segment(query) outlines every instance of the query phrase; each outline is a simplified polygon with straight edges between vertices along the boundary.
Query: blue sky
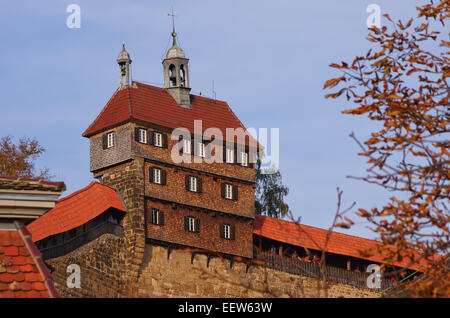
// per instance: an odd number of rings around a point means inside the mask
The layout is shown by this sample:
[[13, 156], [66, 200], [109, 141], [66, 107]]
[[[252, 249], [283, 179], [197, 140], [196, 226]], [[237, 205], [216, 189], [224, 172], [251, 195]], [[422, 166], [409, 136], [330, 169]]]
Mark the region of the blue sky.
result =
[[[351, 61], [355, 56], [365, 54], [370, 47], [367, 37], [367, 6], [372, 3], [378, 4], [382, 14], [387, 13], [395, 20], [416, 16], [415, 8], [422, 2], [413, 0], [390, 1], [385, 0], [305, 1], [228, 0], [224, 1], [60, 1], [23, 1], [5, 1], [0, 12], [1, 63], [0, 80], [2, 97], [0, 105], [0, 136], [11, 135], [17, 138], [24, 136], [36, 138], [48, 151], [37, 161], [37, 167], [49, 167], [56, 178], [67, 184], [67, 195], [87, 185], [93, 179], [89, 169], [89, 141], [80, 135], [95, 118], [118, 86], [118, 68], [115, 61], [124, 40], [133, 60], [132, 73], [133, 80], [159, 84], [163, 82], [162, 60], [170, 42], [171, 21], [167, 14], [174, 7], [179, 44], [190, 59], [190, 82], [193, 93], [212, 96], [212, 81], [218, 99], [226, 100], [247, 128], [280, 128], [280, 168], [284, 182], [290, 190], [287, 200], [295, 216], [300, 217], [305, 224], [325, 228], [330, 227], [336, 208], [336, 186], [343, 190], [344, 208], [356, 200], [357, 207], [370, 208], [382, 205], [392, 194], [364, 182], [345, 178], [349, 175], [364, 176], [366, 167], [365, 160], [357, 155], [359, 148], [348, 136], [352, 130], [361, 141], [377, 127], [366, 119], [340, 114], [342, 110], [351, 107], [345, 100], [325, 100], [322, 87], [325, 81], [339, 74], [327, 65], [333, 62]], [[73, 3], [81, 7], [81, 29], [70, 29], [66, 26], [67, 6]], [[375, 237], [366, 224], [357, 220], [357, 225], [345, 233], [371, 238]]]

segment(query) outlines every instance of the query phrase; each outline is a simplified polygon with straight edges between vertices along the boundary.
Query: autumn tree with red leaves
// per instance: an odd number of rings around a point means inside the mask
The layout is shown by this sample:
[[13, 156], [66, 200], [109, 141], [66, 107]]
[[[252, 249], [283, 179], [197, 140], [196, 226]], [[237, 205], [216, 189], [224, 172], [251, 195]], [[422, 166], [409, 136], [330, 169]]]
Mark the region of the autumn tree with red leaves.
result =
[[350, 63], [342, 62], [329, 65], [341, 72], [341, 76], [326, 81], [323, 88], [334, 89], [326, 98], [336, 98], [344, 96], [357, 106], [342, 113], [366, 117], [380, 124], [380, 129], [363, 142], [359, 141], [352, 132], [351, 136], [361, 148], [360, 156], [366, 157], [369, 166], [366, 176], [356, 178], [382, 187], [395, 193], [382, 208], [360, 209], [356, 214], [367, 221], [382, 243], [377, 251], [365, 251], [365, 253], [381, 253], [387, 264], [406, 259], [410, 264], [421, 264], [422, 275], [414, 281], [405, 279], [399, 286], [405, 295], [420, 297], [450, 297], [449, 225], [450, 221], [449, 200], [449, 189], [450, 167], [449, 163], [450, 133], [449, 76], [450, 46], [448, 30], [445, 24], [450, 15], [450, 0], [428, 3], [418, 8], [418, 15], [407, 22], [393, 22], [388, 15], [384, 15], [389, 26], [371, 27], [367, 39], [375, 46], [364, 56], [358, 56]]

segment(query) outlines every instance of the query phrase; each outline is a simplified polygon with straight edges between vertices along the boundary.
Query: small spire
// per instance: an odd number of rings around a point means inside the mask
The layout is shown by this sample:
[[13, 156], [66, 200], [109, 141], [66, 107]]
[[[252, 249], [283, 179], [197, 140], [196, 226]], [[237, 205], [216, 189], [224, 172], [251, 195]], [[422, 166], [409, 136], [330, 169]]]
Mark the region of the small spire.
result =
[[177, 45], [176, 41], [176, 37], [177, 35], [175, 29], [175, 25], [174, 20], [175, 16], [173, 10], [173, 6], [171, 12], [172, 13], [167, 13], [169, 14], [167, 15], [172, 17], [172, 32], [173, 42], [173, 46], [176, 46]]

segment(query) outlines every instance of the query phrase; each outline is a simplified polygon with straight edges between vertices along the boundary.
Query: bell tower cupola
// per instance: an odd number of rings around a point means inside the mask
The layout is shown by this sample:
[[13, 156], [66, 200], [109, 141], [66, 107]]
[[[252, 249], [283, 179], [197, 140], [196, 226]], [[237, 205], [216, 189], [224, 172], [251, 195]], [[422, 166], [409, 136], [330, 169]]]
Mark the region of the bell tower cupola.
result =
[[165, 59], [163, 60], [164, 76], [164, 86], [175, 100], [179, 106], [186, 108], [191, 108], [190, 94], [189, 75], [188, 65], [189, 59], [187, 59], [183, 50], [177, 45], [177, 35], [173, 26], [172, 39], [172, 47], [167, 52]]
[[128, 52], [126, 51], [125, 46], [125, 42], [123, 42], [122, 46], [122, 50], [119, 54], [117, 60], [118, 66], [119, 64], [120, 87], [122, 88], [130, 85], [130, 65], [132, 62], [131, 58]]

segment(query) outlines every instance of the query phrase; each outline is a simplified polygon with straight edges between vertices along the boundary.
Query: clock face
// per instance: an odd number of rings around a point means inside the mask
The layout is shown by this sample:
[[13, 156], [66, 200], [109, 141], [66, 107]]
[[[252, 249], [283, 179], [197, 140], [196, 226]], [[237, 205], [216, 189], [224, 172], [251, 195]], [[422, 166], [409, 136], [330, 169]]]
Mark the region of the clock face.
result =
[[176, 35], [176, 32], [172, 32], [172, 36], [175, 37], [176, 37], [177, 33]]

